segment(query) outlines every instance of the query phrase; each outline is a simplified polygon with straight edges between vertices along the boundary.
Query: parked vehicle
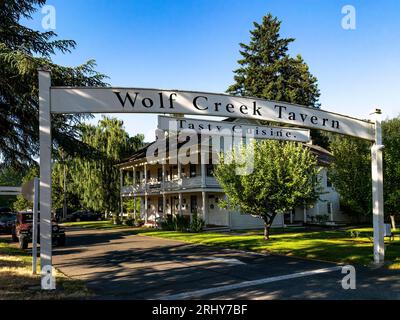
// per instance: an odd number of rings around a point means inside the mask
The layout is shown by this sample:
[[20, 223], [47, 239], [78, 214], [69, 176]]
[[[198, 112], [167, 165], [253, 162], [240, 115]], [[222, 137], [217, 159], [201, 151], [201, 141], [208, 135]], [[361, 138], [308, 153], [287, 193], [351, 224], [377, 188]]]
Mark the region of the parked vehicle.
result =
[[[13, 226], [11, 236], [12, 234], [12, 240], [19, 243], [19, 247], [22, 249], [26, 249], [31, 241], [32, 242], [33, 212], [18, 212], [16, 215], [16, 220]], [[59, 246], [64, 246], [66, 242], [65, 229], [61, 227], [54, 221], [52, 221], [52, 241], [54, 245]], [[40, 242], [40, 226], [38, 223], [38, 237], [37, 241]], [[39, 221], [39, 215], [38, 218]]]
[[10, 234], [15, 223], [16, 216], [15, 215], [13, 212], [0, 212], [0, 233]]
[[85, 210], [81, 210], [83, 211], [78, 211], [74, 212], [69, 216], [69, 220], [78, 222], [81, 221], [91, 221], [102, 220], [102, 216], [99, 214], [91, 211]]

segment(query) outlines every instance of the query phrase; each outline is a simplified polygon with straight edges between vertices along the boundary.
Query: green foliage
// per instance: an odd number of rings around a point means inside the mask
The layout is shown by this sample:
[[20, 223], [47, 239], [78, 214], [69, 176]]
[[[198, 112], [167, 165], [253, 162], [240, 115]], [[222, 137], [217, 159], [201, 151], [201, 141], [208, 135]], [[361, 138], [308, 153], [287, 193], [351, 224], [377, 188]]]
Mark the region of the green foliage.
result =
[[317, 84], [317, 79], [309, 72], [309, 68], [300, 55], [293, 58], [288, 55], [288, 45], [295, 40], [292, 38], [281, 38], [280, 33], [281, 21], [269, 14], [264, 16], [261, 24], [254, 22], [254, 29], [250, 31], [251, 36], [249, 44], [240, 43], [242, 59], [238, 60], [239, 68], [235, 70], [234, 83], [227, 89], [227, 93], [244, 96], [250, 96], [273, 100], [300, 104], [308, 106], [318, 107], [319, 90]]
[[188, 231], [190, 227], [190, 221], [184, 216], [178, 215], [171, 217], [173, 216], [168, 215], [161, 223], [161, 228], [162, 230], [173, 231], [179, 231], [183, 232], [184, 231]]
[[136, 211], [137, 213], [140, 212], [140, 199], [136, 198], [135, 200], [133, 197], [129, 197], [128, 199], [123, 199], [123, 202], [124, 212], [132, 213], [135, 212], [135, 208], [136, 206]]
[[205, 225], [205, 221], [200, 217], [199, 216], [197, 212], [194, 212], [192, 216], [192, 220], [190, 223], [190, 231], [196, 233], [201, 232], [203, 229]]
[[[216, 178], [228, 197], [227, 201], [220, 201], [223, 207], [231, 207], [237, 209], [243, 213], [255, 215], [261, 217], [265, 223], [265, 238], [269, 237], [269, 230], [275, 217], [279, 213], [287, 212], [299, 206], [312, 205], [319, 197], [320, 191], [320, 185], [316, 158], [308, 149], [299, 144], [292, 142], [282, 142], [270, 140], [263, 140], [241, 147], [239, 151], [228, 154], [214, 170]], [[251, 163], [254, 168], [250, 174], [237, 174]]]
[[[8, 0], [2, 2], [0, 6], [0, 142], [0, 158], [3, 163], [17, 165], [32, 164], [39, 151], [38, 98], [38, 82], [37, 69], [49, 69], [52, 74], [52, 85], [77, 86], [104, 86], [105, 76], [94, 70], [95, 63], [92, 59], [78, 67], [68, 67], [57, 65], [51, 61], [51, 56], [58, 52], [67, 53], [74, 49], [76, 44], [73, 40], [56, 40], [57, 35], [51, 31], [43, 32], [31, 29], [21, 24], [21, 19], [31, 19], [33, 13], [45, 4], [45, 0]], [[52, 115], [52, 133], [53, 143], [56, 148], [62, 147], [69, 154], [80, 154], [87, 149], [78, 138], [78, 125], [86, 116], [80, 114], [68, 115]]]
[[134, 221], [133, 217], [128, 217], [128, 218], [124, 220], [124, 224], [128, 226], [132, 226], [134, 225]]
[[[33, 204], [32, 202], [25, 199], [22, 195], [18, 195], [16, 200], [13, 204], [13, 209], [16, 211], [32, 210], [33, 208]], [[22, 180], [22, 184], [26, 183], [27, 182], [35, 177], [39, 177], [39, 169], [38, 165], [32, 165], [34, 166], [30, 167], [28, 171]]]
[[[318, 101], [320, 94], [318, 87], [317, 78], [310, 73], [308, 66], [299, 54], [294, 58], [289, 56], [288, 51], [289, 44], [296, 39], [290, 38], [281, 38], [280, 33], [281, 22], [270, 14], [266, 14], [261, 24], [254, 22], [254, 30], [250, 31], [250, 40], [249, 44], [240, 43], [242, 59], [238, 60], [239, 68], [235, 70], [234, 83], [227, 89], [227, 93], [244, 96], [251, 96], [271, 100], [280, 101], [314, 107], [320, 107]], [[311, 130], [311, 136], [315, 144], [319, 145], [326, 148], [328, 145], [328, 139], [324, 134], [317, 130]]]
[[322, 224], [326, 223], [329, 219], [329, 215], [315, 215], [315, 219], [318, 224]]
[[[372, 192], [371, 169], [371, 143], [356, 138], [331, 135], [330, 148], [335, 158], [333, 165], [329, 173], [330, 178], [336, 189], [340, 194], [343, 207], [348, 209], [348, 212], [357, 215], [372, 215]], [[382, 131], [383, 143], [385, 147], [383, 151], [384, 175], [384, 207], [385, 215], [400, 215], [400, 117], [382, 121]]]
[[74, 159], [72, 166], [73, 173], [72, 178], [76, 192], [80, 197], [81, 204], [86, 208], [101, 212], [115, 213], [119, 211], [119, 204], [120, 200], [119, 191], [119, 169], [114, 166], [123, 159], [132, 154], [143, 142], [143, 134], [130, 138], [124, 129], [122, 121], [114, 118], [104, 117], [99, 122], [97, 126], [91, 125], [81, 125], [82, 137], [82, 141], [97, 151], [89, 158], [78, 158]]
[[367, 141], [356, 138], [337, 135], [332, 135], [330, 139], [330, 149], [334, 157], [334, 161], [331, 166], [328, 172], [329, 178], [340, 195], [341, 202], [348, 213], [359, 217], [365, 215], [370, 215], [372, 211], [371, 184], [371, 159], [370, 148], [371, 144]]
[[385, 213], [389, 215], [400, 215], [400, 116], [392, 119], [382, 122], [382, 132], [384, 148], [383, 150], [384, 170], [384, 193]]

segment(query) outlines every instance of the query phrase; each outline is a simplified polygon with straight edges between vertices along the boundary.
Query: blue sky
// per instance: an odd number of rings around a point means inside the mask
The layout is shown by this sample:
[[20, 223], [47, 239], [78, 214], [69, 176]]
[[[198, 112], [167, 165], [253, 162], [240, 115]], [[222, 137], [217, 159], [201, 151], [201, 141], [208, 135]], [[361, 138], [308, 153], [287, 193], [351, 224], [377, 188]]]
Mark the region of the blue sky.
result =
[[[139, 0], [122, 1], [118, 0], [82, 0], [58, 1], [54, 0], [46, 2], [56, 8], [56, 31], [61, 39], [76, 39], [78, 46], [72, 53], [53, 57], [55, 62], [66, 65], [78, 65], [93, 57], [98, 63], [97, 69], [111, 77], [108, 81], [112, 86], [146, 87], [172, 89], [187, 89], [199, 91], [224, 92], [232, 82], [234, 70], [237, 66], [239, 42], [249, 42], [249, 33], [253, 21], [261, 21], [263, 15], [270, 12], [282, 21], [281, 35], [297, 39], [290, 47], [290, 55], [301, 54], [318, 80], [321, 93], [320, 101], [323, 109], [363, 118], [368, 117], [369, 111], [376, 107], [383, 108], [385, 118], [400, 115], [398, 96], [400, 89], [400, 1], [394, 0], [379, 1], [291, 0], [190, 0]], [[124, 120], [126, 129], [130, 134], [145, 133], [147, 141], [153, 139], [157, 116], [132, 114], [128, 115], [114, 115]], [[341, 27], [342, 7], [349, 4], [356, 8], [356, 30], [346, 30]], [[33, 20], [24, 23], [41, 30], [42, 14], [38, 11]]]

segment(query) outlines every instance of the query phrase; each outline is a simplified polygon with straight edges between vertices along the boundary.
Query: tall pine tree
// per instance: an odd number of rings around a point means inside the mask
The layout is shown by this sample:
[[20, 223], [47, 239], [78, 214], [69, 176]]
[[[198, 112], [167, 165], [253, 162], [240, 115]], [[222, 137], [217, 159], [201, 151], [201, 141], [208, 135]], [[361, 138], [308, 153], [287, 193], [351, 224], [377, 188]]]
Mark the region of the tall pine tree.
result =
[[239, 68], [235, 70], [234, 83], [227, 90], [228, 93], [236, 95], [257, 97], [272, 100], [281, 101], [315, 107], [319, 107], [318, 100], [320, 94], [317, 83], [317, 79], [311, 74], [307, 65], [299, 54], [295, 58], [288, 56], [288, 45], [295, 40], [292, 38], [281, 38], [280, 33], [281, 21], [269, 14], [264, 16], [261, 24], [254, 22], [254, 30], [249, 31], [251, 35], [249, 44], [240, 43], [242, 59], [238, 60]]

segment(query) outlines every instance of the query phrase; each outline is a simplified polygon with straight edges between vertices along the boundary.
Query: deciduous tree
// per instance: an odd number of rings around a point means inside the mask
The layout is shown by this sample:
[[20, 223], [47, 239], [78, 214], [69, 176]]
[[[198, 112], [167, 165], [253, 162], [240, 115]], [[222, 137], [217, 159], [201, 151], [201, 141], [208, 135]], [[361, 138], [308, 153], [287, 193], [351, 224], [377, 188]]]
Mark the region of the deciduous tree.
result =
[[[316, 158], [305, 146], [292, 142], [281, 142], [270, 140], [265, 140], [241, 147], [239, 151], [228, 153], [216, 167], [214, 174], [227, 196], [227, 200], [222, 202], [222, 206], [237, 209], [242, 213], [256, 215], [264, 220], [264, 238], [269, 240], [269, 230], [277, 214], [285, 213], [299, 206], [314, 204], [321, 192]], [[250, 163], [254, 164], [252, 173], [243, 175], [238, 174], [238, 170], [242, 170]]]
[[[371, 173], [371, 143], [366, 141], [351, 137], [347, 137], [336, 135], [331, 135], [330, 142], [330, 148], [334, 156], [334, 161], [329, 174], [333, 184], [341, 197], [341, 202], [350, 214], [354, 214], [358, 216], [367, 216], [372, 214], [372, 196]], [[384, 176], [384, 210], [386, 216], [392, 215], [395, 216], [400, 214], [400, 118], [389, 119], [382, 122], [382, 134], [384, 147], [383, 152]]]
[[90, 158], [78, 158], [75, 160], [72, 168], [73, 172], [72, 177], [76, 192], [80, 195], [81, 203], [85, 208], [110, 213], [117, 213], [120, 202], [119, 191], [119, 170], [114, 166], [120, 161], [129, 156], [143, 144], [144, 135], [138, 135], [134, 137], [129, 137], [128, 133], [124, 130], [122, 121], [115, 118], [104, 117], [99, 122], [97, 126], [91, 125], [82, 125], [81, 129], [83, 133], [82, 137], [82, 141], [97, 152]]

